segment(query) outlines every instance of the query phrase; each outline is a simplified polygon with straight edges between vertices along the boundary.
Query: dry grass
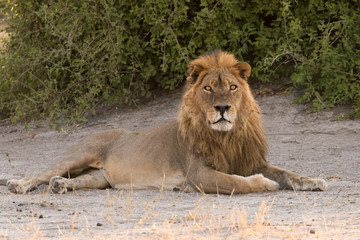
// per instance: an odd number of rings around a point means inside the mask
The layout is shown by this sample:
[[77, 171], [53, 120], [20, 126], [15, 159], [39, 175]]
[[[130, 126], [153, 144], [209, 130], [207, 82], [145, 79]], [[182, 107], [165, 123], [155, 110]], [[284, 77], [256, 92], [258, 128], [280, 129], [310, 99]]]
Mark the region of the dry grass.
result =
[[[107, 190], [105, 196], [97, 196], [91, 192], [74, 192], [63, 196], [50, 194], [46, 191], [42, 194], [25, 195], [28, 208], [31, 214], [24, 216], [23, 212], [19, 212], [19, 218], [24, 219], [21, 224], [8, 219], [7, 229], [0, 229], [0, 239], [78, 239], [188, 239], [336, 239], [343, 239], [346, 223], [338, 219], [328, 222], [325, 215], [322, 220], [310, 225], [294, 223], [272, 224], [271, 219], [272, 215], [271, 211], [275, 198], [269, 198], [259, 204], [256, 212], [249, 213], [245, 206], [227, 206], [227, 202], [231, 197], [197, 194], [190, 197], [183, 194], [176, 194], [172, 192], [155, 191], [156, 195], [148, 192], [119, 191]], [[46, 221], [34, 212], [39, 212], [39, 207], [46, 210], [44, 214], [50, 221]], [[353, 229], [346, 229], [349, 236], [358, 233], [355, 226]], [[14, 199], [18, 196], [9, 195], [6, 197]], [[57, 213], [58, 209], [62, 210]]]

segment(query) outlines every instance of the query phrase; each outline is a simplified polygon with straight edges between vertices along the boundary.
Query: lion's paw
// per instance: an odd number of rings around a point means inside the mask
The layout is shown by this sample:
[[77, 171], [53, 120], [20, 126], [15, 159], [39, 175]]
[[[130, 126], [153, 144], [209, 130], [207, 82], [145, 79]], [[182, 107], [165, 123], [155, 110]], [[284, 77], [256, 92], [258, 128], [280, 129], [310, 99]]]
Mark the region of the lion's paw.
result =
[[52, 192], [62, 194], [67, 192], [67, 185], [66, 180], [68, 180], [64, 178], [59, 176], [56, 176], [52, 177], [49, 184], [52, 191]]
[[253, 175], [246, 178], [251, 182], [251, 186], [254, 192], [273, 191], [275, 191], [279, 189], [279, 184], [276, 182], [269, 179], [265, 177], [261, 174], [255, 174], [257, 175]]
[[279, 185], [278, 183], [274, 181], [264, 177], [265, 185], [266, 190], [269, 191], [275, 191], [279, 189]]
[[12, 179], [13, 180], [8, 180], [6, 186], [7, 184], [8, 189], [11, 193], [20, 194], [24, 194], [28, 191], [27, 190], [20, 182], [20, 180]]
[[314, 179], [307, 177], [297, 177], [290, 180], [291, 182], [292, 187], [293, 185], [294, 190], [311, 191], [323, 191], [327, 190], [327, 184], [325, 180], [321, 179]]

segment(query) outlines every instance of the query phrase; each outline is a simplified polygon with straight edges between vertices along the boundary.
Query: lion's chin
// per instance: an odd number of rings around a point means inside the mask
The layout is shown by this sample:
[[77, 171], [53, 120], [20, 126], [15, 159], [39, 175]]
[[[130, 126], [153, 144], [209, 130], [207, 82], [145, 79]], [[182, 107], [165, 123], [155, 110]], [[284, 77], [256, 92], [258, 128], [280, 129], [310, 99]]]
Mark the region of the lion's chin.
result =
[[225, 131], [229, 131], [233, 128], [233, 124], [229, 122], [226, 121], [222, 121], [217, 123], [211, 124], [210, 125], [213, 130], [227, 132]]

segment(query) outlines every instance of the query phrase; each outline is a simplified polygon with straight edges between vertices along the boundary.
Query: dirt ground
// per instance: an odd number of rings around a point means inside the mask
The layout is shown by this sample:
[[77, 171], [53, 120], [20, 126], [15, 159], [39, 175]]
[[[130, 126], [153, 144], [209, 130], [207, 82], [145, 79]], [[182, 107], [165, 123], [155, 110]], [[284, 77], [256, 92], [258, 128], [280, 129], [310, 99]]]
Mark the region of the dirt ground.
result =
[[[5, 186], [0, 186], [0, 239], [205, 239], [360, 239], [360, 183], [358, 179], [360, 170], [360, 120], [336, 120], [344, 109], [328, 112], [306, 114], [305, 106], [291, 104], [295, 97], [282, 95], [256, 99], [262, 108], [264, 124], [269, 144], [268, 161], [277, 166], [295, 171], [304, 175], [324, 178], [328, 183], [328, 190], [324, 192], [299, 192], [284, 190], [275, 192], [228, 196], [222, 195], [204, 195], [200, 193], [183, 193], [167, 191], [121, 191], [113, 189], [103, 190], [80, 190], [61, 195], [49, 193], [45, 185], [33, 192], [23, 195], [10, 194]], [[176, 92], [166, 96], [160, 97], [141, 109], [120, 109], [115, 108], [104, 110], [86, 124], [71, 130], [54, 131], [48, 128], [45, 123], [30, 124], [28, 131], [19, 125], [0, 124], [0, 178], [19, 178], [43, 171], [58, 159], [61, 154], [71, 145], [87, 135], [107, 129], [125, 128], [137, 131], [176, 119], [181, 92]]]

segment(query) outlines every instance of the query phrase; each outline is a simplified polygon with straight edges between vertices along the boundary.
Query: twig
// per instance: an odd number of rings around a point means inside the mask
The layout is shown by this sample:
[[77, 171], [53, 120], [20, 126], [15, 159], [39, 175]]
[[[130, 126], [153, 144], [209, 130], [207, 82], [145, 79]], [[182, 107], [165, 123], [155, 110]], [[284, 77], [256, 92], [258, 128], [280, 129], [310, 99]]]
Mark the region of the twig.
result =
[[58, 94], [58, 95], [53, 98], [45, 105], [44, 110], [46, 110], [54, 101], [62, 96], [67, 92], [72, 89], [73, 89], [73, 87], [82, 82], [88, 79], [87, 77], [85, 78], [84, 78], [78, 81]]
[[170, 25], [168, 25], [168, 27], [170, 30], [176, 42], [179, 47], [179, 49], [182, 55], [184, 60], [187, 62], [188, 62], [188, 60], [187, 55], [186, 57], [182, 50], [182, 48], [178, 40], [176, 35]]

